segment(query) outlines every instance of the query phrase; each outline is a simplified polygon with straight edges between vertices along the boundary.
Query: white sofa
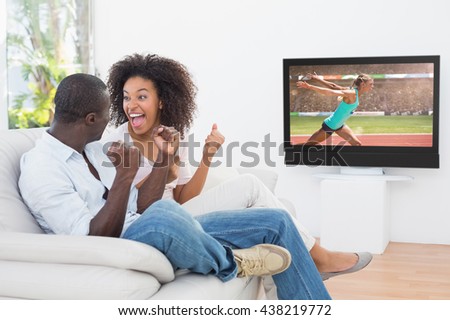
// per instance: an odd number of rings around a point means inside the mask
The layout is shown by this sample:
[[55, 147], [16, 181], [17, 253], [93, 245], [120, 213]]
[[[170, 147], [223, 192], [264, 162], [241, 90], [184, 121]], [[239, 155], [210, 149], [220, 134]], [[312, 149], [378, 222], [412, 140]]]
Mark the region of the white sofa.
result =
[[[42, 133], [43, 129], [26, 129], [20, 130], [0, 130], [0, 299], [235, 299], [251, 299], [264, 298], [261, 288], [261, 279], [257, 277], [237, 279], [224, 283], [213, 276], [205, 276], [182, 271], [174, 272], [167, 258], [154, 248], [134, 241], [107, 237], [51, 235], [44, 234], [22, 201], [17, 184], [20, 169], [19, 160], [22, 154], [34, 146], [34, 142]], [[238, 170], [231, 168], [212, 169], [205, 187], [210, 188], [226, 179], [239, 174]], [[278, 177], [272, 170], [251, 170], [273, 191]], [[289, 202], [285, 202], [288, 207], [293, 210]], [[38, 162], [35, 170], [39, 170]]]

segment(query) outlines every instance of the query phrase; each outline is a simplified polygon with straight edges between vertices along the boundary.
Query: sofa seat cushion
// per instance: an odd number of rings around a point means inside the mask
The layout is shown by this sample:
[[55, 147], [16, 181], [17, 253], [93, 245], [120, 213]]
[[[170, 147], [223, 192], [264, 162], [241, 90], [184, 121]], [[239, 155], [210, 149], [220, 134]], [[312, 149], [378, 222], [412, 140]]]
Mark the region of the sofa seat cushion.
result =
[[73, 264], [110, 267], [120, 269], [137, 271], [153, 275], [159, 281], [163, 283], [172, 281], [175, 277], [173, 267], [165, 256], [158, 250], [150, 246], [131, 240], [117, 238], [90, 236], [56, 235], [16, 233], [5, 232], [0, 234], [0, 260], [41, 263], [46, 264]]
[[148, 299], [158, 291], [161, 285], [155, 277], [143, 272], [115, 268], [111, 267], [86, 265], [24, 262], [0, 260], [0, 296], [18, 299], [43, 299], [47, 300], [66, 299], [70, 300], [87, 299], [111, 299], [115, 300], [130, 299]]
[[235, 278], [228, 282], [224, 282], [212, 275], [203, 275], [187, 272], [183, 270], [176, 273], [176, 280], [172, 282], [164, 284], [161, 289], [151, 298], [157, 300], [183, 300], [187, 299], [194, 300], [228, 300], [245, 299], [250, 300], [260, 298], [264, 293], [260, 292], [262, 278], [258, 277], [242, 278]]
[[148, 299], [157, 292], [162, 284], [172, 281], [175, 277], [173, 267], [164, 255], [153, 247], [137, 242], [124, 239], [104, 237], [35, 234], [6, 232], [0, 232], [0, 296], [24, 299]]

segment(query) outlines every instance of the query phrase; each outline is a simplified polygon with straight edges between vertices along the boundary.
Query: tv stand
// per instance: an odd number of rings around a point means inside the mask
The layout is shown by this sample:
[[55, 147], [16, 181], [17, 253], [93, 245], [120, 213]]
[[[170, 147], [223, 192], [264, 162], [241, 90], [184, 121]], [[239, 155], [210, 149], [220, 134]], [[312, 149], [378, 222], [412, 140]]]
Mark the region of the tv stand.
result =
[[384, 172], [383, 168], [362, 167], [361, 167], [340, 167], [340, 173], [341, 175], [345, 174], [358, 175], [384, 175]]
[[321, 221], [320, 242], [322, 246], [330, 250], [351, 252], [366, 251], [376, 254], [383, 253], [390, 239], [389, 195], [388, 186], [388, 181], [406, 181], [414, 179], [409, 176], [385, 175], [383, 170], [373, 169], [366, 170], [358, 168], [348, 168], [336, 174], [315, 174], [314, 176], [321, 179], [320, 209]]

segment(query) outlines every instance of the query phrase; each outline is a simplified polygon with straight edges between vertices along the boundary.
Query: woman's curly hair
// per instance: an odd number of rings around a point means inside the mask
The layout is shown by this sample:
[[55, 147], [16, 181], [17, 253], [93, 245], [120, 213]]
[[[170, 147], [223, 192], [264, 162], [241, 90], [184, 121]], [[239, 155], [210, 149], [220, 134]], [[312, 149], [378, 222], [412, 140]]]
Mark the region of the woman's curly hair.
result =
[[197, 108], [195, 100], [197, 92], [197, 88], [192, 79], [190, 74], [185, 66], [177, 61], [153, 54], [144, 55], [135, 53], [127, 56], [123, 59], [113, 64], [110, 69], [107, 81], [107, 84], [111, 99], [111, 124], [118, 126], [128, 121], [127, 117], [123, 109], [123, 88], [126, 81], [131, 78], [137, 76], [147, 80], [151, 80], [163, 105], [160, 116], [160, 123], [164, 125], [173, 127], [179, 131], [182, 137], [191, 126]]

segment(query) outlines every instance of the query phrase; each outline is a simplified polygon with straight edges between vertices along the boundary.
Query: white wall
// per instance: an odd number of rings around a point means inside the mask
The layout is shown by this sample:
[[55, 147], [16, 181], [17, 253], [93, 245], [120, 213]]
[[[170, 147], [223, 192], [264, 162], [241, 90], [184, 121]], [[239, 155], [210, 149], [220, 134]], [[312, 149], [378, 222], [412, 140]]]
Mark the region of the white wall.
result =
[[[391, 190], [392, 241], [450, 244], [450, 212], [446, 209], [450, 190], [450, 146], [448, 142], [450, 115], [448, 108], [450, 100], [448, 88], [450, 80], [450, 21], [445, 0], [389, 0], [344, 2], [332, 0], [313, 1], [291, 0], [233, 0], [219, 1], [197, 0], [169, 0], [161, 1], [133, 0], [121, 1], [95, 0], [96, 66], [104, 79], [110, 65], [127, 54], [138, 52], [151, 52], [177, 59], [189, 67], [199, 88], [199, 113], [195, 123], [195, 134], [199, 142], [203, 140], [213, 122], [217, 122], [228, 143], [235, 142], [243, 143], [251, 141], [261, 144], [268, 133], [278, 146], [283, 139], [282, 58], [405, 55], [441, 55], [441, 97], [440, 101], [441, 169], [386, 169], [387, 173], [414, 176], [415, 181], [392, 183]], [[276, 162], [276, 169], [280, 176], [277, 194], [293, 201], [303, 222], [315, 236], [319, 236], [319, 181], [311, 175], [320, 172], [336, 172], [336, 168], [285, 167], [277, 150], [272, 149], [270, 160]], [[232, 154], [232, 164], [237, 167], [241, 161], [250, 162], [251, 158], [242, 156], [236, 148]], [[263, 157], [263, 150], [249, 149]], [[352, 194], [346, 200], [351, 206]]]

